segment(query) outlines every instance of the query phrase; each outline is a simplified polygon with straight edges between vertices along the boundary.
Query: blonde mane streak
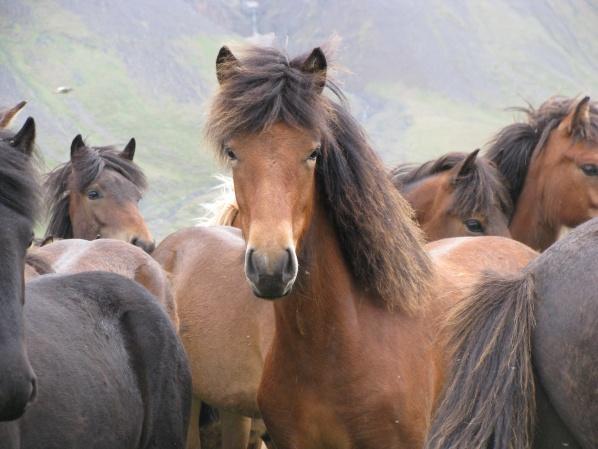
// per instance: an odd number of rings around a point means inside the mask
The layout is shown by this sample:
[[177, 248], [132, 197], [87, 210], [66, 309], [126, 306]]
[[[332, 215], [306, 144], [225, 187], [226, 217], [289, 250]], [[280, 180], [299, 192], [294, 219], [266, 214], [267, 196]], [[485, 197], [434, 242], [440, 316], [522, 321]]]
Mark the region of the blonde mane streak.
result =
[[219, 192], [213, 201], [200, 204], [207, 212], [196, 220], [196, 225], [201, 226], [213, 226], [217, 225], [224, 226], [231, 226], [238, 213], [238, 208], [235, 197], [233, 181], [231, 177], [217, 174], [216, 179], [221, 182], [211, 190]]

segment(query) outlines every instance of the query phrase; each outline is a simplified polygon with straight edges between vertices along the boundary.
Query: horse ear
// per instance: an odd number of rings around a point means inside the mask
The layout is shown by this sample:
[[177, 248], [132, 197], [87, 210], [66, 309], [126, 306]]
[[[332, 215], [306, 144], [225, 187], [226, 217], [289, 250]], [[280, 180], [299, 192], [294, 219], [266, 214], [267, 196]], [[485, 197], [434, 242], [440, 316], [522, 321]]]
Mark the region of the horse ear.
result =
[[231, 77], [235, 70], [235, 69], [239, 67], [239, 62], [227, 46], [222, 46], [217, 56], [216, 61], [216, 73], [219, 84], [221, 85]]
[[454, 169], [456, 173], [454, 177], [454, 183], [462, 179], [467, 177], [475, 168], [476, 159], [480, 149], [477, 149], [471, 153], [459, 164]]
[[583, 129], [590, 124], [590, 96], [585, 96], [574, 105], [568, 115], [563, 119], [559, 125], [559, 130], [565, 131], [569, 135], [573, 134], [576, 130]]
[[80, 134], [78, 134], [73, 140], [71, 146], [71, 160], [73, 160], [81, 150], [85, 148], [85, 144]]
[[130, 140], [123, 150], [120, 155], [122, 158], [127, 159], [131, 161], [133, 161], [134, 156], [135, 152], [136, 144], [135, 138], [131, 138]]
[[321, 93], [325, 87], [326, 81], [327, 63], [326, 58], [321, 48], [317, 47], [318, 48], [314, 48], [310, 54], [302, 64], [301, 69], [303, 72], [312, 74], [317, 76], [316, 81], [316, 87], [319, 93]]
[[5, 128], [9, 126], [11, 122], [16, 116], [20, 111], [27, 103], [26, 101], [21, 101], [16, 105], [6, 110], [0, 112], [0, 128]]
[[33, 153], [36, 130], [35, 122], [32, 117], [28, 117], [21, 129], [17, 133], [10, 141], [11, 146], [20, 151], [25, 155], [29, 156]]

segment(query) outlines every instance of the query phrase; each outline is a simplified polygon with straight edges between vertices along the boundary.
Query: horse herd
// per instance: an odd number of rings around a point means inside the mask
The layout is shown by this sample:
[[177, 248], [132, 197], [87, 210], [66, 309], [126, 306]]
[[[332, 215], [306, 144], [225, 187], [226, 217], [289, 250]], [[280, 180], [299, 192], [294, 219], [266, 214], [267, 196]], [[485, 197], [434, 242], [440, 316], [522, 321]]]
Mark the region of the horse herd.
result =
[[[39, 180], [35, 151], [35, 121], [30, 117], [16, 133], [8, 128], [24, 102], [0, 114], [0, 374], [0, 448], [200, 448], [214, 443], [205, 439], [206, 423], [217, 409], [223, 449], [270, 448], [286, 449], [339, 448], [511, 449], [598, 448], [598, 280], [592, 271], [598, 258], [598, 181], [598, 105], [585, 98], [550, 98], [539, 109], [526, 108], [527, 119], [500, 130], [485, 152], [451, 153], [428, 163], [386, 169], [348, 109], [341, 89], [330, 78], [326, 56], [320, 48], [292, 60], [276, 49], [249, 47], [237, 57], [225, 46], [215, 60], [219, 88], [212, 101], [206, 123], [206, 138], [232, 172], [235, 199], [225, 206], [212, 225], [179, 229], [156, 246], [137, 205], [148, 183], [134, 160], [136, 143], [133, 138], [124, 148], [88, 146], [79, 135], [71, 143], [70, 160]], [[48, 207], [49, 225], [44, 239], [33, 239], [33, 228], [42, 204]], [[560, 240], [561, 229], [577, 227]]]

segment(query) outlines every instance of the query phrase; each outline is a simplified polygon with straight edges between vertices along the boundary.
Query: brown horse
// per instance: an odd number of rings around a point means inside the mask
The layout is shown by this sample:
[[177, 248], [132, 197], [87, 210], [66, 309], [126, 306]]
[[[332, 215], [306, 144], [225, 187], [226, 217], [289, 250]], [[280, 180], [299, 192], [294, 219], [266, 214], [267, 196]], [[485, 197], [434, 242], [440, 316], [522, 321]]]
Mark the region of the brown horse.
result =
[[77, 239], [68, 239], [58, 241], [39, 247], [30, 248], [27, 255], [27, 264], [25, 274], [26, 282], [42, 274], [54, 273], [65, 274], [81, 273], [88, 271], [105, 271], [118, 274], [138, 282], [153, 294], [166, 311], [178, 332], [178, 320], [175, 304], [171, 293], [170, 282], [159, 264], [154, 259], [141, 249], [121, 241], [110, 239], [100, 239], [92, 241]]
[[527, 114], [527, 121], [510, 125], [498, 133], [488, 151], [488, 157], [494, 161], [509, 183], [515, 210], [510, 225], [512, 237], [541, 252], [556, 241], [563, 227], [574, 227], [597, 215], [598, 205], [598, 141], [591, 137], [598, 135], [598, 104], [587, 97], [580, 99], [568, 99], [557, 97], [548, 100], [537, 109], [519, 109]]
[[79, 134], [72, 142], [70, 161], [58, 167], [48, 174], [45, 185], [48, 194], [50, 207], [50, 221], [46, 234], [59, 238], [79, 238], [89, 240], [100, 238], [111, 238], [129, 242], [149, 252], [153, 251], [155, 243], [139, 210], [138, 204], [147, 185], [143, 172], [133, 161], [136, 144], [132, 138], [121, 152], [113, 147], [87, 147]]
[[[515, 272], [535, 255], [530, 249], [512, 240], [495, 237], [447, 239], [431, 244], [428, 254], [422, 246], [420, 232], [411, 219], [411, 209], [392, 184], [360, 128], [341, 103], [321, 94], [326, 83], [340, 96], [340, 91], [326, 79], [326, 59], [319, 48], [308, 56], [291, 60], [274, 49], [251, 49], [240, 62], [225, 46], [216, 60], [220, 87], [207, 122], [207, 134], [232, 168], [242, 236], [231, 228], [197, 228], [173, 234], [156, 249], [156, 256], [174, 276], [175, 296], [181, 319], [181, 335], [191, 360], [195, 393], [217, 406], [253, 405], [259, 377], [258, 403], [276, 448], [421, 447], [443, 381], [444, 349], [436, 325], [447, 307], [463, 297], [482, 270], [492, 266], [500, 271]], [[208, 400], [204, 394], [222, 380], [220, 387]], [[287, 297], [270, 303], [255, 298], [276, 299]], [[238, 413], [252, 412], [237, 406]]]
[[491, 274], [476, 287], [475, 292], [454, 311], [449, 329], [452, 335], [450, 348], [455, 362], [448, 376], [445, 396], [433, 421], [426, 449], [443, 449], [490, 448], [497, 449], [554, 449], [558, 448], [591, 449], [598, 447], [598, 287], [596, 275], [598, 256], [598, 219], [593, 219], [574, 230], [542, 254], [520, 273], [509, 277]]
[[391, 172], [391, 180], [414, 209], [416, 218], [429, 241], [450, 237], [492, 235], [510, 237], [508, 226], [512, 206], [508, 190], [502, 176], [490, 161], [477, 157], [479, 150], [469, 153], [451, 153], [418, 166], [407, 164], [397, 166]]

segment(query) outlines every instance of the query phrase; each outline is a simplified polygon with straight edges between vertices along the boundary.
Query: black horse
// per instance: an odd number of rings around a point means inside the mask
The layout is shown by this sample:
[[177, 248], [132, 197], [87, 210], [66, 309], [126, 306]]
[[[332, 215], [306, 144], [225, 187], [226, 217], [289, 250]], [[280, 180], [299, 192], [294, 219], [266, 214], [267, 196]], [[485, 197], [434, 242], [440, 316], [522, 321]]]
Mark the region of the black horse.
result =
[[[119, 275], [102, 272], [90, 272], [72, 275], [44, 275], [28, 283], [23, 296], [23, 261], [25, 250], [31, 238], [31, 220], [23, 220], [22, 212], [33, 209], [32, 199], [35, 194], [32, 184], [30, 161], [21, 156], [14, 175], [25, 184], [18, 190], [9, 190], [0, 180], [0, 202], [6, 211], [2, 210], [2, 239], [18, 250], [18, 258], [5, 257], [0, 266], [11, 266], [13, 276], [0, 276], [0, 291], [15, 290], [19, 309], [23, 297], [27, 299], [24, 309], [25, 342], [31, 363], [38, 379], [37, 398], [17, 421], [0, 423], [0, 449], [45, 449], [72, 448], [124, 449], [139, 448], [184, 448], [190, 408], [191, 388], [190, 375], [184, 351], [168, 318], [151, 294], [140, 285]], [[9, 157], [14, 159], [14, 148], [2, 148], [0, 155], [0, 170], [4, 170]], [[29, 145], [33, 143], [34, 125], [31, 119], [32, 130]], [[10, 146], [14, 139], [8, 139], [2, 143]], [[23, 396], [30, 397], [32, 388]], [[29, 367], [29, 379], [34, 378]]]
[[35, 132], [35, 125], [31, 117], [25, 123], [20, 131], [15, 134], [0, 127], [0, 315], [0, 421], [15, 419], [22, 415], [28, 403], [35, 397], [36, 387], [36, 379], [27, 356], [27, 352], [24, 341], [23, 318], [24, 286], [23, 276], [26, 250], [32, 240], [34, 219], [37, 206], [37, 192], [34, 173], [30, 160]]

